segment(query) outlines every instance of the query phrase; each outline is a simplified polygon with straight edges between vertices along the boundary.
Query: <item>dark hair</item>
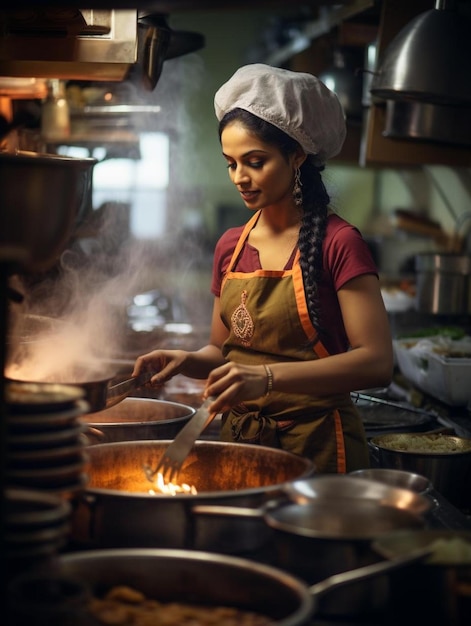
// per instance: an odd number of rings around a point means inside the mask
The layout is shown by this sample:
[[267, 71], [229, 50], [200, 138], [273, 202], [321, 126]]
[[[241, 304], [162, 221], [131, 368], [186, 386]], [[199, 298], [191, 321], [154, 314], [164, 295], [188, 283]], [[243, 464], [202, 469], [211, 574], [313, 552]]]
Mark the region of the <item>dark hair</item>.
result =
[[[303, 216], [299, 234], [298, 245], [300, 252], [300, 262], [309, 313], [311, 321], [319, 333], [322, 329], [320, 307], [317, 288], [322, 272], [322, 244], [325, 236], [329, 203], [330, 199], [321, 176], [324, 166], [317, 166], [309, 155], [300, 167], [300, 172], [302, 187], [302, 204]], [[220, 140], [223, 129], [231, 122], [237, 120], [250, 132], [266, 143], [276, 146], [286, 159], [299, 148], [298, 142], [276, 127], [243, 109], [235, 108], [227, 113], [221, 120], [219, 124], [219, 136]]]

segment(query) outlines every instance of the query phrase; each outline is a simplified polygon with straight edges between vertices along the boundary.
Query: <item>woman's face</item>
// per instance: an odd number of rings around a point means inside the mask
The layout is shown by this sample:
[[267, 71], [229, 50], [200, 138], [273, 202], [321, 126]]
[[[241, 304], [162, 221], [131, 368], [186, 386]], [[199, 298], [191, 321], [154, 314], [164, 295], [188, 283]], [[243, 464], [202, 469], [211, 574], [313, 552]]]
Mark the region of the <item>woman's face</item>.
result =
[[228, 165], [229, 176], [237, 188], [244, 202], [248, 208], [255, 210], [276, 204], [293, 204], [292, 191], [295, 171], [298, 157], [291, 155], [288, 160], [274, 145], [265, 143], [246, 130], [244, 126], [235, 120], [226, 126], [221, 135], [221, 141], [222, 151]]

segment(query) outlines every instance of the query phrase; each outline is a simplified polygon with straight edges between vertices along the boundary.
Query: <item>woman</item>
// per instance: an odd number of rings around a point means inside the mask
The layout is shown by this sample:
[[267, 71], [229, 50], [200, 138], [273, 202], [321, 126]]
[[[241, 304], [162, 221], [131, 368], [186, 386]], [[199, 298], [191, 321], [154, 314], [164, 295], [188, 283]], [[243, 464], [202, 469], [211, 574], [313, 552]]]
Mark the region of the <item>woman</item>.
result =
[[388, 385], [393, 371], [392, 341], [375, 266], [367, 246], [358, 230], [334, 213], [320, 175], [326, 160], [340, 151], [346, 134], [343, 112], [336, 96], [312, 75], [288, 71], [259, 63], [240, 68], [216, 93], [215, 106], [223, 155], [231, 178], [246, 206], [253, 214], [245, 226], [228, 230], [216, 244], [211, 292], [215, 295], [209, 344], [197, 351], [157, 350], [137, 358], [134, 375], [148, 368], [157, 370], [150, 383], [160, 386], [178, 373], [195, 378], [207, 378], [205, 396], [215, 397], [209, 410], [222, 413], [221, 440], [276, 446], [311, 459], [320, 473], [343, 473], [368, 466], [368, 450], [362, 421], [350, 398], [350, 391]]

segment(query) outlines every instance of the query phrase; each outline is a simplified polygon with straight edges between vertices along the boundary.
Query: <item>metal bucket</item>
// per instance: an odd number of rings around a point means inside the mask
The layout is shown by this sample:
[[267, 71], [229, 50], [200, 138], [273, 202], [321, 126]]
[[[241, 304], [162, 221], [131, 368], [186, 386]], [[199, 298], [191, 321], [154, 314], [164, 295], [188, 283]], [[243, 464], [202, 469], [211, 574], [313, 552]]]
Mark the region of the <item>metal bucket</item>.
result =
[[416, 296], [416, 309], [420, 312], [438, 314], [455, 314], [459, 315], [471, 313], [471, 257], [465, 255], [424, 253], [416, 256], [417, 289]]

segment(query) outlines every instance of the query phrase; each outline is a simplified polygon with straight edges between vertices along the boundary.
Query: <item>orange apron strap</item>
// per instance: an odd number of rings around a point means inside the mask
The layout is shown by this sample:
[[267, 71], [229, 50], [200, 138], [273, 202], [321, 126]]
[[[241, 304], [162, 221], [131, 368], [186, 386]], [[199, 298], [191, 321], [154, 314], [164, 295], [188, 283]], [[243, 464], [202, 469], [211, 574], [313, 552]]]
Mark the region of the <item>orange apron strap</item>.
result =
[[342, 425], [340, 414], [337, 408], [334, 412], [334, 420], [336, 441], [337, 455], [337, 469], [338, 473], [346, 474], [346, 459], [345, 444]]
[[259, 217], [261, 209], [254, 214], [246, 224], [241, 234], [234, 250], [229, 264], [227, 268], [221, 284], [221, 292], [223, 288], [227, 278], [227, 274], [231, 271], [249, 234]]
[[[309, 314], [305, 294], [301, 268], [299, 261], [300, 256], [300, 252], [298, 248], [293, 264], [293, 282], [298, 312], [303, 329], [309, 341], [313, 340], [316, 336], [317, 332], [313, 326], [309, 316]], [[312, 348], [319, 358], [324, 358], [330, 354], [319, 339]]]

